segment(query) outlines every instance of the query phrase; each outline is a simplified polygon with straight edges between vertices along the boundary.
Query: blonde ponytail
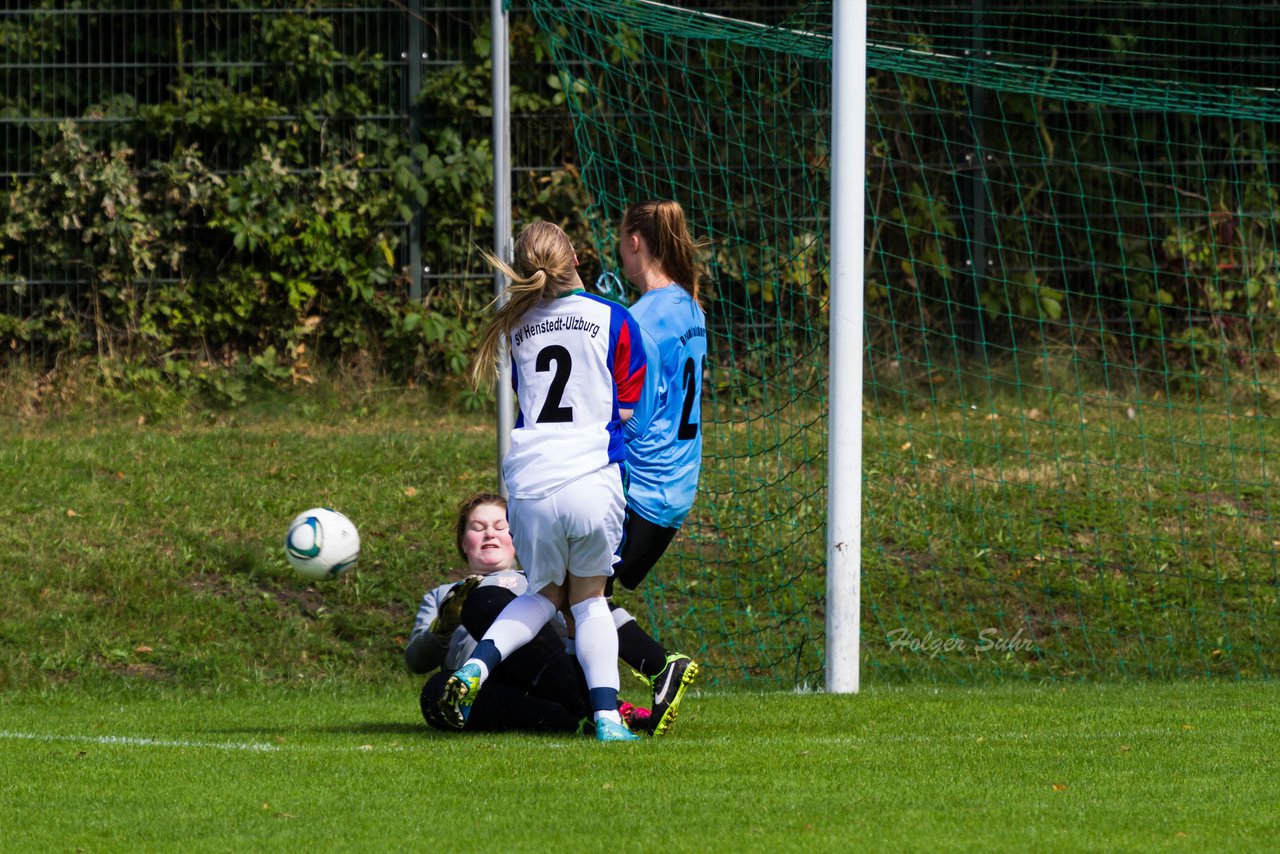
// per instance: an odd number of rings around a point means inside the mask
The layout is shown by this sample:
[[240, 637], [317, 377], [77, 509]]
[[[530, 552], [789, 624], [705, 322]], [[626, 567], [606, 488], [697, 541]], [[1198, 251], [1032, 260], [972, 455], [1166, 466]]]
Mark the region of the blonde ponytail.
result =
[[514, 264], [509, 265], [488, 250], [480, 249], [482, 256], [495, 269], [507, 277], [511, 283], [490, 305], [501, 303], [481, 335], [476, 355], [470, 370], [471, 382], [478, 388], [491, 388], [496, 375], [500, 342], [508, 337], [525, 313], [545, 300], [582, 286], [574, 264], [574, 251], [566, 234], [554, 223], [536, 222], [526, 227], [517, 239], [514, 251]]

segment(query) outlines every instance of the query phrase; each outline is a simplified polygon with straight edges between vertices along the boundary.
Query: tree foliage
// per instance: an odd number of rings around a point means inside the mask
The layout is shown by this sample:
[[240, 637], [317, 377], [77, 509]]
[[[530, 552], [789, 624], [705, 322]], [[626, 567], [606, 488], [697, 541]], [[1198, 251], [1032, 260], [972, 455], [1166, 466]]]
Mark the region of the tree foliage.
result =
[[[1, 357], [56, 364], [86, 356], [111, 383], [191, 383], [224, 396], [238, 397], [245, 381], [306, 382], [321, 361], [414, 383], [458, 385], [490, 286], [465, 275], [475, 244], [491, 233], [492, 159], [486, 123], [490, 113], [488, 48], [482, 40], [452, 66], [425, 66], [421, 88], [411, 103], [399, 48], [405, 23], [402, 12], [314, 11], [304, 2], [265, 7], [241, 0], [218, 12], [126, 15], [122, 3], [98, 4], [94, 14], [38, 9], [0, 21], [0, 43], [12, 61], [0, 93], [0, 114], [20, 117], [23, 144], [5, 154], [7, 176], [0, 180], [0, 269], [8, 286], [0, 305]], [[411, 299], [407, 223], [422, 217], [424, 258], [464, 259], [455, 277], [427, 279], [421, 299]], [[531, 114], [554, 107], [554, 95], [516, 84], [518, 107]], [[429, 118], [410, 139], [410, 109]]]

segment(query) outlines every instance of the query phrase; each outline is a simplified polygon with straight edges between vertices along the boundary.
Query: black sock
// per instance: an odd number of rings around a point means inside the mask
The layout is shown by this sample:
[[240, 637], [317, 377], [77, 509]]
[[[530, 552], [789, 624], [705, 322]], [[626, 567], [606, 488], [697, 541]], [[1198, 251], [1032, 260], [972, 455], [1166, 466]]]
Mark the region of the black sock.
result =
[[639, 627], [638, 623], [633, 619], [623, 624], [618, 630], [619, 648], [619, 657], [625, 662], [643, 675], [650, 677], [655, 676], [661, 672], [665, 665], [667, 654], [666, 649]]

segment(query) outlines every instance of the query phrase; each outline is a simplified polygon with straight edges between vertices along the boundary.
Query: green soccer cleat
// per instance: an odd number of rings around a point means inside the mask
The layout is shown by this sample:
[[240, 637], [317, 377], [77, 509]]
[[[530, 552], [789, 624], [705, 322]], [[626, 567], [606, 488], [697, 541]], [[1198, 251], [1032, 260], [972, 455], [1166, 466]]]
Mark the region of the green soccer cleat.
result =
[[642, 740], [640, 736], [632, 732], [624, 725], [605, 718], [596, 720], [596, 739], [601, 742], [621, 742]]
[[653, 726], [653, 736], [659, 736], [665, 734], [675, 721], [681, 701], [688, 686], [692, 683], [698, 672], [698, 665], [686, 655], [677, 653], [668, 655], [664, 669], [651, 680], [654, 694], [651, 717], [656, 722]]
[[448, 727], [459, 730], [463, 729], [469, 716], [472, 706], [481, 686], [481, 670], [476, 664], [465, 664], [447, 680], [437, 707], [440, 721]]

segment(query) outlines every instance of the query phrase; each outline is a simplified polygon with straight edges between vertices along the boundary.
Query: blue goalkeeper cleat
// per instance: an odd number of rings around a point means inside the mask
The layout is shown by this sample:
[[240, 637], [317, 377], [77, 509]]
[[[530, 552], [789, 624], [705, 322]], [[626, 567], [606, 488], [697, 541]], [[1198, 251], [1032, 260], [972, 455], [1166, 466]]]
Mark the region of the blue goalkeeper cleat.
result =
[[448, 727], [459, 730], [463, 729], [469, 716], [472, 706], [481, 686], [481, 670], [476, 664], [465, 664], [447, 680], [437, 707], [440, 721]]
[[688, 686], [692, 683], [698, 672], [698, 665], [686, 655], [676, 653], [667, 656], [665, 668], [651, 680], [654, 696], [650, 718], [655, 722], [652, 729], [654, 736], [660, 736], [666, 733], [675, 721], [681, 702]]
[[601, 718], [595, 722], [596, 732], [596, 739], [601, 742], [620, 742], [641, 740], [641, 736], [632, 732], [624, 725], [606, 718]]

